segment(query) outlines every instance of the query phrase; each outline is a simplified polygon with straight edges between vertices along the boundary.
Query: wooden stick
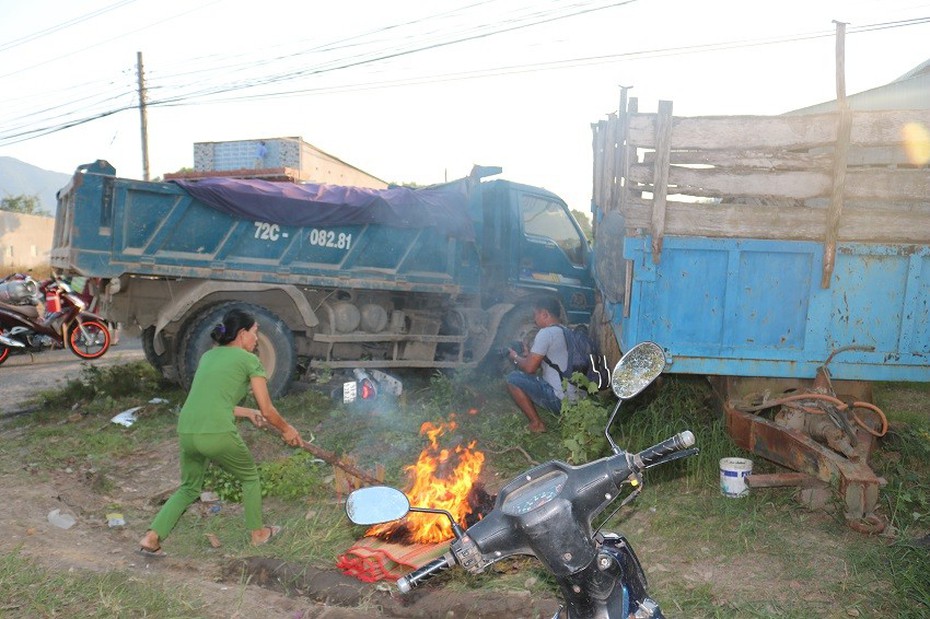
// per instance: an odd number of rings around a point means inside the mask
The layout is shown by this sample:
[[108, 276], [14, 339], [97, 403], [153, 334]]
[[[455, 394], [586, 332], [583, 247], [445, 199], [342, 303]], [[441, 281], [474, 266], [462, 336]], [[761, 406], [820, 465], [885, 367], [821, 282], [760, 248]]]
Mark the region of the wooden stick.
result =
[[[345, 461], [336, 454], [302, 439], [300, 447], [317, 457], [334, 466], [341, 468], [347, 473], [357, 478], [366, 484], [371, 485], [382, 485], [383, 482], [368, 474], [357, 467]], [[270, 428], [280, 435], [281, 431], [266, 421], [261, 427]]]
[[312, 444], [312, 443], [302, 440], [300, 446], [305, 450], [332, 465], [338, 467], [367, 484], [372, 485], [381, 485], [383, 482], [366, 473], [360, 469], [346, 462], [336, 454]]

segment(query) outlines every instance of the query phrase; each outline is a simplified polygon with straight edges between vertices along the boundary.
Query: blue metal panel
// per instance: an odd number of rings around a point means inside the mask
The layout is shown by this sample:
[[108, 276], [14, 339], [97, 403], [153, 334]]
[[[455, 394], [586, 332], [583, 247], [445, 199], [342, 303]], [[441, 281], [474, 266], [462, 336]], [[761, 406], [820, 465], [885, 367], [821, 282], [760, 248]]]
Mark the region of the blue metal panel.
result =
[[811, 377], [836, 349], [858, 347], [838, 354], [829, 364], [833, 376], [844, 379], [930, 381], [930, 290], [930, 247], [883, 244], [846, 244], [839, 246], [830, 289], [820, 288], [823, 247], [819, 242], [665, 237], [659, 264], [653, 264], [649, 237], [624, 238], [624, 257], [634, 262], [630, 315], [624, 319], [622, 304], [608, 306], [622, 348], [650, 338], [666, 347], [671, 359], [670, 371], [683, 373], [791, 377]]
[[318, 286], [336, 285], [373, 289], [478, 294], [481, 280], [476, 244], [457, 240], [429, 229], [404, 229], [374, 224], [318, 228], [283, 226], [237, 218], [201, 204], [173, 183], [143, 183], [96, 173], [82, 174], [69, 212], [71, 240], [54, 249], [70, 267], [102, 277], [115, 277], [125, 272], [156, 275], [303, 284]]

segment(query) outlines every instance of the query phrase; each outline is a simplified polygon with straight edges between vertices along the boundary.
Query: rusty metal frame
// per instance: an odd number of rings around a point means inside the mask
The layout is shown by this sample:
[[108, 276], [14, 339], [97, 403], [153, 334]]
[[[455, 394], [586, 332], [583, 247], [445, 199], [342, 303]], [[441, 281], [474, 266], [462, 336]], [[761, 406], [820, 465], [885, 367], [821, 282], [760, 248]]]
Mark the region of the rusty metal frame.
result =
[[[804, 489], [835, 487], [845, 505], [845, 517], [853, 528], [871, 533], [877, 524], [874, 512], [879, 496], [879, 489], [886, 483], [870, 468], [869, 461], [874, 444], [874, 437], [860, 428], [856, 429], [857, 439], [856, 452], [852, 458], [848, 458], [819, 443], [803, 432], [781, 426], [758, 415], [738, 410], [735, 404], [748, 387], [758, 389], [762, 380], [772, 389], [772, 385], [785, 386], [785, 382], [777, 379], [744, 379], [737, 377], [718, 377], [712, 380], [723, 404], [727, 431], [738, 446], [765, 459], [797, 472], [749, 476], [747, 482], [750, 487], [794, 486]], [[838, 385], [853, 392], [867, 390], [866, 394], [855, 399], [872, 399], [868, 383], [849, 381]], [[803, 382], [792, 381], [802, 388]]]

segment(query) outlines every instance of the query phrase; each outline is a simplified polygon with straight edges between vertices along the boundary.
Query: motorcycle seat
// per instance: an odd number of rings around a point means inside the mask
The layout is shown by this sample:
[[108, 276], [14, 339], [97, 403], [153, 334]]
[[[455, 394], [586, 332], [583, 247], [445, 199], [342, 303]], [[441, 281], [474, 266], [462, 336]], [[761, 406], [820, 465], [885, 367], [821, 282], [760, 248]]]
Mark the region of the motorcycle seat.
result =
[[0, 302], [0, 308], [13, 312], [18, 313], [29, 319], [33, 319], [38, 318], [39, 315], [38, 310], [34, 305], [14, 305]]

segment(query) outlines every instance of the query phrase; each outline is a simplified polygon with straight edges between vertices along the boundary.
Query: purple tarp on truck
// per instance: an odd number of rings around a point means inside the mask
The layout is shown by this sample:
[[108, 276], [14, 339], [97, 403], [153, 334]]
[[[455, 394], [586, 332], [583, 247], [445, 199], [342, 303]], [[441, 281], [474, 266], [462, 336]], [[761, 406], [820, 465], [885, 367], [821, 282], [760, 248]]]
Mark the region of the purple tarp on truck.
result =
[[332, 226], [378, 224], [403, 228], [435, 228], [441, 233], [472, 241], [475, 235], [473, 223], [468, 214], [468, 183], [466, 179], [434, 187], [419, 189], [400, 187], [382, 190], [322, 184], [291, 184], [249, 179], [209, 178], [200, 180], [173, 180], [198, 201], [233, 216], [291, 226]]

